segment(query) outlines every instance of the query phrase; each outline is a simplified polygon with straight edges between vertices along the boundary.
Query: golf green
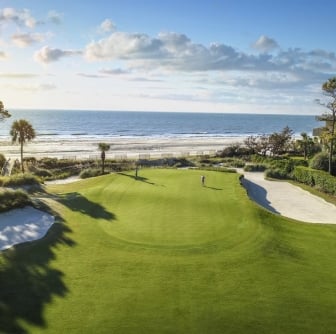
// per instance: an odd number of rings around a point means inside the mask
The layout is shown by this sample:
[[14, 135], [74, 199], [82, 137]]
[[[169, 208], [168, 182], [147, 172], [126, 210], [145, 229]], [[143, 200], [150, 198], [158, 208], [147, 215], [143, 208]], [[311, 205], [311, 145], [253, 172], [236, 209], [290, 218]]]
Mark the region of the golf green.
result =
[[[269, 213], [249, 200], [245, 190], [240, 184], [238, 174], [196, 170], [154, 169], [142, 169], [137, 180], [132, 172], [107, 175], [66, 185], [48, 186], [44, 196], [57, 216], [58, 221], [45, 238], [2, 253], [0, 260], [0, 332], [11, 333], [332, 333], [336, 325], [336, 297], [335, 293], [336, 271], [336, 230], [334, 226], [300, 223]], [[205, 186], [201, 186], [201, 174], [206, 176]]]

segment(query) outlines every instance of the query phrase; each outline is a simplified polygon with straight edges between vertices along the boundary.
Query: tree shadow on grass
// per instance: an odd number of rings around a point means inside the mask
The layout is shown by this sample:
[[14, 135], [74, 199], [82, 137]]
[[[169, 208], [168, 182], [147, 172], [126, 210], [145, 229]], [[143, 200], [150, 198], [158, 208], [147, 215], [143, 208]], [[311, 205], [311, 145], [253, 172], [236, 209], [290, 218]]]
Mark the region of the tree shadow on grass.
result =
[[54, 297], [63, 297], [69, 292], [63, 280], [64, 274], [62, 271], [51, 266], [50, 263], [56, 256], [55, 249], [61, 246], [70, 247], [75, 246], [75, 242], [69, 237], [71, 230], [59, 216], [56, 221], [50, 229], [45, 237], [39, 240], [18, 245], [0, 253], [0, 333], [29, 333], [23, 326], [23, 321], [41, 328], [46, 328], [47, 326], [44, 316], [44, 309], [48, 303], [50, 303]]
[[144, 177], [138, 175], [137, 177], [134, 175], [132, 175], [124, 173], [117, 173], [120, 175], [128, 177], [133, 179], [137, 181], [139, 181], [152, 185], [156, 185], [155, 183], [148, 181], [148, 178]]
[[97, 203], [91, 201], [79, 193], [77, 192], [71, 192], [73, 193], [68, 193], [59, 197], [58, 201], [73, 211], [77, 211], [81, 213], [89, 216], [93, 218], [98, 219], [115, 220], [116, 218], [115, 214], [106, 210], [103, 206]]

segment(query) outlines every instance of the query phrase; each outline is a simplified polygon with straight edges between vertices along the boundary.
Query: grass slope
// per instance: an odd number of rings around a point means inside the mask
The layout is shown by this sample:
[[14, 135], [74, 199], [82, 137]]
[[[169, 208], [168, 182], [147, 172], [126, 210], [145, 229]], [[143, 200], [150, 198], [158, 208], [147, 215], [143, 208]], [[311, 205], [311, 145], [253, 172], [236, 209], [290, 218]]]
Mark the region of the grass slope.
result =
[[[336, 271], [336, 230], [334, 226], [300, 224], [271, 214], [252, 203], [239, 183], [238, 175], [215, 172], [202, 172], [194, 170], [159, 170], [141, 170], [141, 179], [137, 180], [129, 173], [99, 177], [69, 185], [49, 187], [49, 191], [60, 196], [59, 202], [52, 202], [52, 206], [62, 222], [55, 225], [46, 238], [30, 244], [22, 245], [3, 253], [0, 258], [0, 332], [11, 333], [257, 333], [333, 333], [336, 325], [336, 298], [335, 293]], [[201, 172], [207, 176], [207, 187], [200, 187]]]

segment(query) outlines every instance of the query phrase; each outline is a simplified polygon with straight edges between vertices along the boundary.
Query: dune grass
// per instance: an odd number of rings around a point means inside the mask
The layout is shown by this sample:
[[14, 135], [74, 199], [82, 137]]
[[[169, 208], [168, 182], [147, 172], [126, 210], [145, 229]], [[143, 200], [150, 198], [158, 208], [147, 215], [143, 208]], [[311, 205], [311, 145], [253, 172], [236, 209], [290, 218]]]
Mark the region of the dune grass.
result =
[[[135, 180], [132, 173], [108, 175], [60, 186], [49, 186], [48, 191], [59, 197], [58, 201], [49, 199], [50, 206], [60, 218], [46, 238], [2, 253], [0, 257], [0, 332], [11, 333], [322, 333], [330, 333], [335, 330], [336, 230], [335, 226], [302, 224], [270, 214], [249, 200], [244, 189], [240, 186], [237, 174], [207, 171], [147, 169], [140, 172], [141, 179]], [[200, 173], [206, 174], [206, 188], [200, 185]]]

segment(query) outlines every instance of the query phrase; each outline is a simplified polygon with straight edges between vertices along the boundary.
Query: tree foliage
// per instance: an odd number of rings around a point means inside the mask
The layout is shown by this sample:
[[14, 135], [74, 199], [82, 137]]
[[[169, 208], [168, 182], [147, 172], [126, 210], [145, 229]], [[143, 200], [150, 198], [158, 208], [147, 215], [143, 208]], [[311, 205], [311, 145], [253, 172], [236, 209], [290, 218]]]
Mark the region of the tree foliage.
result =
[[4, 105], [2, 101], [0, 101], [0, 121], [2, 121], [10, 117], [11, 117], [11, 115], [8, 111], [7, 109], [6, 111]]
[[336, 138], [335, 130], [336, 120], [336, 76], [323, 83], [322, 88], [323, 94], [327, 97], [328, 101], [324, 102], [317, 101], [329, 110], [328, 112], [323, 114], [317, 118], [320, 121], [326, 121], [326, 126], [324, 132], [322, 136], [324, 140], [328, 145], [329, 153], [329, 162], [328, 171], [330, 175], [332, 172], [332, 163]]
[[307, 134], [307, 133], [303, 132], [301, 134], [301, 138], [296, 140], [296, 150], [299, 152], [303, 154], [305, 161], [309, 157], [321, 150], [320, 145], [311, 137]]
[[27, 142], [33, 140], [36, 136], [35, 131], [31, 124], [27, 121], [23, 119], [20, 120], [16, 121], [12, 124], [12, 126], [10, 132], [11, 137], [12, 135], [12, 142], [15, 143], [19, 143], [20, 145], [21, 161], [21, 167], [23, 174], [24, 172], [23, 155], [23, 145]]
[[249, 136], [244, 142], [245, 146], [248, 147], [251, 152], [260, 154], [264, 156], [268, 153], [274, 155], [279, 155], [284, 153], [288, 151], [290, 147], [292, 139], [293, 131], [287, 126], [280, 132], [275, 132], [271, 134], [267, 135], [266, 134], [259, 136]]

